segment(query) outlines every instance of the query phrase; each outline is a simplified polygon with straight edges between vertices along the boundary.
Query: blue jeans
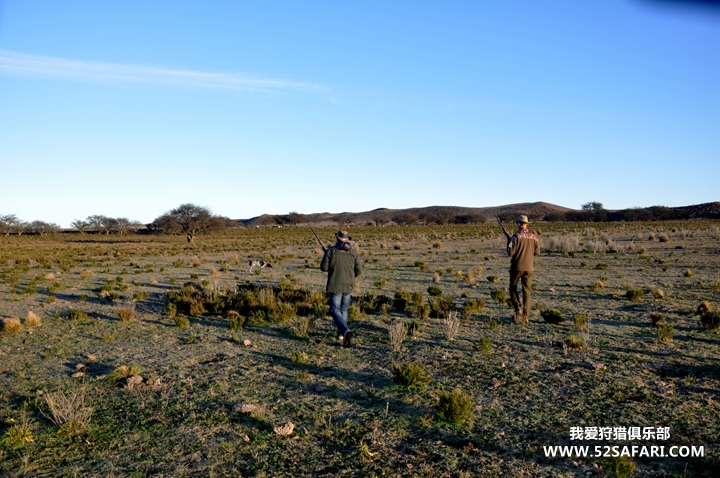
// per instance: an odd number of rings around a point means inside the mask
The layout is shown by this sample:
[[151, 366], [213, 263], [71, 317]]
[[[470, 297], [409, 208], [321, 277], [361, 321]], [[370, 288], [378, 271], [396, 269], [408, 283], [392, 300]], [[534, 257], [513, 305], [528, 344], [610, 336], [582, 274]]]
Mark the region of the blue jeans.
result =
[[337, 328], [340, 334], [344, 336], [349, 330], [347, 323], [348, 321], [348, 312], [351, 300], [351, 293], [329, 293], [329, 299], [330, 313]]

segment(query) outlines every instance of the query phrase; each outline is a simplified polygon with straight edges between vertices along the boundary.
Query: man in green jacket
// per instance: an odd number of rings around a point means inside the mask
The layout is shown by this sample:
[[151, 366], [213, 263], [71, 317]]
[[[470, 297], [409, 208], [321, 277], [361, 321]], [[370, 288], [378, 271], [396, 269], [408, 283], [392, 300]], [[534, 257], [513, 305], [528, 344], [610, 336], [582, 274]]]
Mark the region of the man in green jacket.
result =
[[339, 333], [343, 338], [343, 347], [350, 347], [352, 334], [348, 327], [348, 312], [355, 283], [355, 278], [361, 274], [362, 266], [359, 255], [351, 242], [352, 238], [347, 231], [342, 230], [334, 234], [337, 240], [336, 244], [327, 250], [321, 262], [320, 269], [324, 272], [328, 272], [328, 277], [326, 290], [328, 294], [331, 315]]
[[[507, 253], [511, 257], [510, 280], [510, 298], [515, 310], [513, 317], [517, 324], [527, 324], [529, 319], [531, 300], [531, 289], [534, 270], [534, 256], [538, 256], [540, 252], [539, 242], [536, 236], [527, 230], [529, 221], [526, 215], [521, 215], [515, 221], [518, 227], [518, 232], [513, 235], [507, 245]], [[523, 306], [521, 311], [517, 285], [521, 280], [523, 295]]]

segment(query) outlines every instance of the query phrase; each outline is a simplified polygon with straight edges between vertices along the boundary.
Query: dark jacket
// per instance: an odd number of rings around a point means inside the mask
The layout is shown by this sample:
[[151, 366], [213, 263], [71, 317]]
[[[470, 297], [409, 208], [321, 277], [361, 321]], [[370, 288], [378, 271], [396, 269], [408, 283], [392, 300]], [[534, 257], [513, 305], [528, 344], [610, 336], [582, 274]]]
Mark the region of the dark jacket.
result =
[[328, 272], [328, 277], [326, 289], [328, 293], [350, 293], [354, 290], [355, 278], [361, 274], [362, 266], [360, 258], [356, 250], [351, 247], [349, 251], [343, 251], [334, 246], [328, 249], [321, 262], [320, 269], [324, 272]]
[[511, 271], [534, 271], [534, 256], [538, 256], [540, 252], [539, 242], [536, 236], [528, 231], [522, 231], [513, 235], [507, 247], [507, 251], [511, 258]]

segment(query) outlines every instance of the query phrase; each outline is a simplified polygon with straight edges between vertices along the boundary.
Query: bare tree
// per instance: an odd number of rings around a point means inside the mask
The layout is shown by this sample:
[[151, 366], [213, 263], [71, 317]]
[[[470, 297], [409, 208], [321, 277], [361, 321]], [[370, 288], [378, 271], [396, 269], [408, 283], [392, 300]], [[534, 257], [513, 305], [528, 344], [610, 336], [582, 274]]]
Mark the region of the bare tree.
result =
[[392, 216], [392, 220], [397, 224], [402, 226], [403, 225], [412, 225], [418, 223], [418, 217], [414, 214], [405, 212], [401, 212]]
[[0, 216], [0, 233], [5, 234], [6, 236], [12, 233], [15, 233], [18, 226], [22, 221], [18, 219], [16, 215], [12, 214]]
[[180, 206], [157, 218], [153, 223], [151, 229], [169, 233], [183, 232], [189, 242], [193, 242], [197, 235], [224, 229], [225, 227], [225, 219], [213, 216], [208, 208], [196, 205], [191, 203], [187, 203]]
[[88, 222], [81, 220], [74, 220], [70, 225], [77, 230], [82, 234], [83, 234], [90, 228], [90, 224]]
[[380, 227], [389, 222], [384, 216], [380, 215], [376, 215], [371, 218], [375, 222], [375, 226]]
[[44, 222], [44, 221], [37, 220], [28, 224], [27, 228], [30, 233], [36, 234], [41, 236], [50, 233], [56, 232], [60, 230], [60, 228], [57, 224]]
[[289, 222], [293, 225], [297, 225], [298, 224], [306, 221], [306, 216], [295, 211], [292, 211], [288, 213], [287, 218]]
[[442, 208], [436, 212], [436, 217], [440, 224], [446, 225], [455, 220], [455, 214], [451, 210]]

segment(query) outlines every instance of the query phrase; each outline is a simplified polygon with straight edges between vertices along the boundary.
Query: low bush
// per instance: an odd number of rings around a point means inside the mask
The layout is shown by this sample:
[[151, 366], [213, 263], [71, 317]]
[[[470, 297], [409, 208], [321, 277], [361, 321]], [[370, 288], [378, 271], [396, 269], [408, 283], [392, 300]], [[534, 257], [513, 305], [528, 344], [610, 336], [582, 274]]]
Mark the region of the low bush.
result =
[[236, 311], [227, 311], [228, 327], [233, 330], [238, 330], [242, 329], [246, 321], [246, 317], [242, 316]]
[[573, 317], [573, 321], [575, 325], [578, 330], [585, 330], [587, 327], [587, 317], [584, 315], [576, 315]]
[[437, 405], [438, 413], [438, 417], [442, 420], [451, 423], [457, 424], [462, 423], [470, 419], [473, 414], [473, 406], [472, 397], [458, 388], [451, 392], [440, 392]]
[[565, 318], [561, 311], [555, 309], [545, 308], [540, 311], [540, 315], [547, 323], [554, 324], [559, 324], [564, 322]]
[[568, 349], [573, 350], [580, 350], [584, 348], [586, 344], [584, 338], [578, 335], [573, 334], [566, 339], [565, 343]]
[[123, 304], [117, 307], [116, 311], [119, 318], [124, 322], [132, 320], [135, 316], [135, 303], [129, 303], [127, 304]]
[[650, 313], [650, 318], [653, 325], [657, 325], [664, 324], [666, 320], [666, 316], [660, 313], [652, 313], [651, 315]]
[[399, 365], [393, 364], [393, 380], [396, 384], [408, 387], [415, 387], [420, 388], [430, 381], [430, 378], [425, 375], [424, 367], [421, 365], [410, 363], [403, 363]]
[[509, 297], [504, 289], [494, 289], [490, 294], [491, 298], [498, 302], [499, 304], [504, 305], [510, 305], [511, 303]]
[[672, 324], [662, 324], [658, 326], [657, 334], [658, 332], [658, 340], [664, 343], [672, 341], [674, 333], [673, 326]]
[[613, 457], [604, 462], [602, 466], [603, 470], [605, 473], [606, 478], [629, 478], [635, 471], [636, 467], [633, 461], [629, 458], [625, 456]]
[[428, 294], [433, 297], [438, 297], [442, 295], [442, 290], [440, 287], [436, 286], [429, 286], [427, 289]]
[[720, 330], [720, 312], [706, 312], [701, 316], [700, 321], [702, 326], [707, 330]]
[[638, 289], [629, 289], [625, 294], [629, 301], [640, 301], [642, 300], [644, 296], [644, 292], [642, 290]]

